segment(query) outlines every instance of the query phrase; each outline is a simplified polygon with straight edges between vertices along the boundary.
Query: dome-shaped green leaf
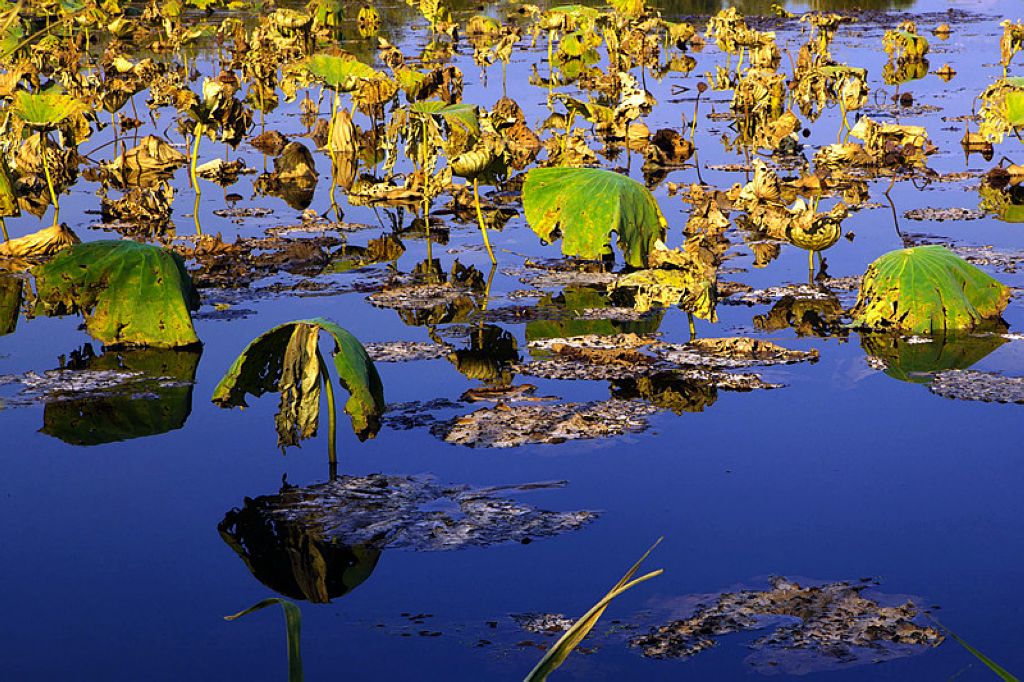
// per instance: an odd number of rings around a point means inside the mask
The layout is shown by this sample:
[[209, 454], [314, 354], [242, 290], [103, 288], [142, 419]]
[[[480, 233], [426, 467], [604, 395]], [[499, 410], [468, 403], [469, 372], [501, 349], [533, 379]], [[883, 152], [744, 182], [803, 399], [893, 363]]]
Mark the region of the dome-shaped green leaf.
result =
[[922, 333], [974, 328], [985, 321], [998, 318], [1010, 299], [1010, 289], [942, 246], [932, 245], [898, 250], [885, 254], [869, 266], [863, 278], [856, 305], [851, 312], [854, 326], [875, 329], [896, 329], [909, 332]]
[[162, 248], [130, 241], [105, 240], [74, 245], [66, 249], [49, 262], [34, 269], [39, 306], [45, 314], [69, 314], [82, 311], [89, 334], [108, 346], [131, 345], [170, 348], [199, 344], [189, 312], [199, 306], [198, 295], [180, 257]]
[[664, 240], [667, 224], [654, 198], [643, 185], [618, 173], [601, 169], [556, 167], [552, 168], [535, 168], [527, 174], [522, 192], [525, 214], [530, 227], [544, 240], [550, 242], [562, 238], [562, 253], [589, 259], [598, 259], [611, 254], [612, 234], [616, 234], [619, 247], [630, 267], [646, 267], [648, 253], [659, 240]]

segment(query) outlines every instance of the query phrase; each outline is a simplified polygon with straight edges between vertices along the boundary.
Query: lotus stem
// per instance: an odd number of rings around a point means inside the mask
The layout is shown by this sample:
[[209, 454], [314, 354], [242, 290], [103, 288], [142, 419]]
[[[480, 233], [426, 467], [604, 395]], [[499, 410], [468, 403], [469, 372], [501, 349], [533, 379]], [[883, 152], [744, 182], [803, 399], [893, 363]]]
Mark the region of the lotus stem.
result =
[[814, 264], [814, 260], [813, 260], [815, 252], [814, 250], [808, 250], [808, 264], [812, 277], [812, 282], [813, 280]]
[[480, 202], [478, 188], [478, 182], [476, 178], [473, 179], [473, 188], [475, 208], [485, 247], [491, 260], [492, 265], [496, 265], [496, 260], [490, 243], [486, 226], [482, 212]]
[[42, 159], [42, 164], [44, 169], [44, 173], [51, 200], [54, 206], [54, 215], [53, 224], [57, 226], [59, 214], [59, 205], [47, 159], [47, 136], [44, 131], [40, 131], [40, 155]]
[[198, 195], [200, 192], [196, 174], [196, 168], [199, 145], [201, 137], [203, 133], [203, 124], [197, 121], [194, 131], [194, 139], [190, 167], [190, 177], [193, 187]]
[[695, 147], [695, 129], [697, 120], [699, 103], [700, 98], [702, 91], [698, 88], [697, 96], [695, 102], [693, 117], [691, 124], [691, 143], [694, 143], [694, 149]]
[[328, 448], [329, 464], [331, 465], [332, 471], [336, 471], [337, 460], [336, 451], [336, 419], [334, 391], [325, 360], [322, 355], [319, 348], [317, 348], [317, 356], [320, 372], [324, 383], [328, 406]]
[[695, 324], [694, 319], [692, 312], [687, 312], [688, 319], [688, 323], [690, 338], [691, 341], [696, 338]]
[[0, 229], [2, 229], [3, 236], [5, 242], [9, 241], [9, 237], [6, 225], [5, 218], [2, 216], [0, 216]]

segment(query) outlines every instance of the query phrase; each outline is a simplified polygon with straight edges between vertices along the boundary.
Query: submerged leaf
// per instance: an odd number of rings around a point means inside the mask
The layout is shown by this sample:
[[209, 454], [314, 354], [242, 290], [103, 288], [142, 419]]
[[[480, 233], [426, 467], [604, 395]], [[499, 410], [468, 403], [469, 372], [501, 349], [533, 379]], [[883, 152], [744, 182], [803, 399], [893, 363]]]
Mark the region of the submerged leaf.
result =
[[931, 245], [898, 250], [884, 255], [871, 264], [863, 278], [856, 305], [851, 312], [854, 326], [876, 329], [896, 329], [922, 333], [958, 329], [972, 329], [987, 320], [997, 319], [1009, 301], [1010, 289], [974, 266], [961, 259], [943, 246]]
[[527, 174], [522, 193], [526, 218], [532, 229], [544, 240], [549, 242], [562, 238], [562, 253], [589, 259], [599, 259], [612, 254], [612, 233], [616, 234], [619, 248], [629, 266], [644, 267], [647, 263], [647, 256], [657, 241], [664, 240], [667, 224], [655, 199], [643, 185], [627, 177], [611, 171], [592, 168], [535, 168]]

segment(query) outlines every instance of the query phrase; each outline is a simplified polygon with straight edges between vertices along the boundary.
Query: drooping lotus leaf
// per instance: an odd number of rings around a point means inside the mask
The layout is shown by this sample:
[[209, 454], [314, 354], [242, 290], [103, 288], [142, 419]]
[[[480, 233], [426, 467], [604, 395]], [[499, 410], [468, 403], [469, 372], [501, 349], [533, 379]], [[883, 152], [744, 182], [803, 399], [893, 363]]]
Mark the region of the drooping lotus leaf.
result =
[[379, 72], [354, 58], [347, 58], [324, 54], [318, 54], [311, 57], [306, 69], [316, 78], [323, 81], [330, 88], [345, 92], [353, 91], [358, 85], [360, 80], [374, 77]]
[[854, 326], [879, 330], [894, 329], [917, 333], [931, 333], [946, 330], [971, 329], [985, 322], [998, 319], [1010, 299], [1010, 289], [942, 246], [932, 245], [898, 250], [885, 254], [870, 265], [863, 278], [856, 305], [851, 312]]
[[625, 176], [604, 169], [555, 167], [533, 169], [527, 173], [522, 193], [526, 219], [535, 233], [548, 242], [562, 238], [562, 253], [589, 259], [599, 259], [612, 253], [612, 233], [616, 234], [618, 246], [630, 267], [645, 267], [648, 255], [658, 240], [664, 240], [667, 224], [655, 199], [643, 185]]
[[52, 128], [68, 117], [85, 112], [87, 108], [85, 104], [73, 97], [57, 92], [31, 93], [19, 90], [15, 95], [12, 110], [14, 114], [26, 124], [32, 127], [44, 129]]
[[412, 103], [408, 109], [415, 113], [443, 117], [449, 125], [458, 125], [465, 129], [468, 134], [475, 136], [480, 134], [478, 107], [470, 104], [450, 104], [437, 100], [430, 100]]
[[84, 368], [93, 371], [139, 372], [139, 377], [124, 386], [77, 398], [48, 401], [44, 409], [42, 432], [73, 445], [90, 446], [151, 436], [182, 428], [191, 413], [193, 386], [201, 352], [196, 349], [181, 350], [147, 348], [118, 352], [110, 351], [89, 359]]
[[902, 381], [916, 383], [929, 383], [936, 373], [949, 370], [961, 370], [969, 368], [1006, 343], [1007, 339], [998, 334], [939, 333], [926, 337], [907, 337], [897, 334], [861, 334], [860, 343], [866, 353], [883, 361], [886, 375]]
[[246, 393], [257, 397], [269, 392], [281, 393], [280, 407], [276, 422], [280, 446], [295, 445], [300, 439], [315, 435], [319, 416], [320, 370], [317, 353], [319, 331], [325, 331], [336, 341], [332, 357], [341, 385], [351, 394], [344, 408], [350, 417], [354, 431], [361, 441], [375, 436], [380, 427], [380, 419], [385, 407], [382, 384], [373, 362], [358, 339], [335, 323], [322, 318], [288, 322], [273, 328], [253, 340], [238, 357], [215, 389], [211, 400], [222, 407], [244, 407]]
[[199, 343], [189, 311], [199, 308], [199, 297], [181, 258], [176, 254], [156, 246], [129, 241], [103, 240], [70, 246], [50, 261], [31, 270], [37, 282], [38, 309], [51, 316], [82, 312], [88, 333], [108, 346], [134, 345], [167, 348], [190, 346]]

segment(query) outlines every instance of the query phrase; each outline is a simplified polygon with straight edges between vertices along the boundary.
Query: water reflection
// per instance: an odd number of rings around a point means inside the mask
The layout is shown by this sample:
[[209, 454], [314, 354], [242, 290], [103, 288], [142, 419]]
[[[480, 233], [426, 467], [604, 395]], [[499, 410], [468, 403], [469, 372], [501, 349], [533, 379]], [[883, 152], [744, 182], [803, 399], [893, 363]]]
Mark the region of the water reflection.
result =
[[96, 356], [89, 343], [80, 350], [72, 353], [65, 369], [84, 371], [77, 385], [80, 389], [88, 389], [88, 373], [115, 372], [126, 376], [120, 385], [100, 390], [83, 390], [68, 397], [56, 394], [46, 401], [41, 432], [74, 445], [97, 445], [155, 435], [182, 428], [191, 413], [193, 387], [201, 350], [140, 349], [111, 351]]
[[1007, 339], [999, 335], [1007, 329], [1003, 326], [978, 333], [953, 333], [906, 337], [886, 334], [861, 334], [861, 345], [867, 355], [881, 362], [887, 375], [901, 381], [924, 384], [930, 382], [934, 374], [945, 370], [966, 369], [972, 366], [1006, 343]]
[[555, 512], [539, 509], [513, 499], [511, 495], [536, 490], [550, 490], [565, 486], [563, 482], [476, 488], [465, 485], [442, 485], [428, 477], [372, 475], [364, 476], [341, 476], [302, 488], [285, 484], [278, 493], [245, 500], [243, 507], [230, 510], [218, 526], [221, 536], [260, 582], [286, 597], [320, 603], [342, 596], [367, 580], [379, 561], [383, 549], [439, 551], [525, 542], [579, 529], [598, 515], [588, 511]]
[[584, 335], [612, 335], [622, 333], [634, 333], [640, 335], [652, 334], [658, 331], [665, 312], [661, 309], [637, 315], [632, 309], [622, 309], [614, 307], [605, 291], [586, 286], [570, 285], [557, 294], [546, 294], [537, 304], [539, 317], [546, 318], [528, 321], [525, 332], [528, 341], [552, 338], [560, 338]]
[[239, 556], [256, 579], [272, 590], [288, 598], [316, 603], [327, 603], [350, 592], [369, 578], [380, 559], [380, 550], [362, 546], [349, 546], [322, 538], [314, 530], [294, 521], [269, 516], [262, 510], [276, 498], [271, 496], [247, 500], [242, 508], [229, 511], [217, 527], [221, 537]]

